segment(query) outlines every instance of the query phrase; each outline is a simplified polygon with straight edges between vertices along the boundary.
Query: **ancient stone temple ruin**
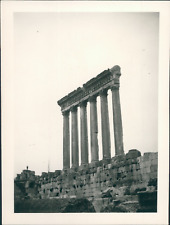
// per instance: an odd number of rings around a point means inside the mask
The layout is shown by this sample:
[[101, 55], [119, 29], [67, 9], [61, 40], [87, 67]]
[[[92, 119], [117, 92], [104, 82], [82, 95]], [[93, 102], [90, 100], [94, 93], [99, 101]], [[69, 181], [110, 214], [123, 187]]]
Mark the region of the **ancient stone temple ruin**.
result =
[[[121, 113], [119, 91], [119, 81], [121, 73], [119, 65], [104, 71], [100, 74], [58, 101], [63, 117], [63, 169], [47, 173], [43, 172], [41, 176], [36, 176], [34, 171], [25, 170], [15, 178], [15, 212], [157, 212], [157, 176], [158, 156], [157, 152], [147, 152], [142, 155], [137, 149], [131, 149], [125, 155], [123, 144], [123, 135]], [[99, 95], [101, 110], [102, 150], [102, 160], [99, 160], [98, 127], [98, 113], [96, 100]], [[107, 91], [110, 89], [112, 93], [112, 104], [114, 135], [110, 131]], [[90, 138], [88, 136], [87, 119], [87, 103], [90, 107]], [[115, 148], [115, 156], [111, 158], [111, 138], [114, 138]], [[80, 111], [80, 132], [78, 129], [78, 107]], [[81, 162], [79, 162], [79, 132], [80, 134], [80, 148]], [[89, 154], [91, 154], [91, 161], [89, 162]], [[29, 203], [30, 199], [35, 203]], [[89, 143], [90, 139], [90, 149], [88, 149]]]
[[122, 124], [120, 104], [119, 91], [119, 79], [121, 74], [119, 65], [114, 67], [103, 72], [96, 77], [84, 84], [82, 88], [79, 88], [58, 101], [58, 103], [61, 107], [62, 112], [63, 116], [63, 169], [70, 169], [70, 140], [69, 117], [70, 112], [72, 125], [71, 130], [71, 144], [72, 164], [72, 168], [79, 167], [79, 150], [78, 141], [77, 108], [80, 107], [81, 147], [81, 165], [88, 164], [88, 142], [87, 119], [87, 114], [86, 110], [87, 102], [91, 103], [90, 104], [90, 125], [91, 147], [91, 162], [95, 162], [99, 160], [98, 133], [98, 117], [96, 101], [97, 96], [100, 96], [101, 104], [101, 117], [102, 135], [102, 139], [103, 159], [107, 160], [111, 158], [110, 130], [108, 108], [107, 93], [110, 88], [112, 92], [113, 115], [114, 121], [114, 128], [115, 150], [115, 155], [120, 155], [124, 154], [123, 143], [123, 139]]

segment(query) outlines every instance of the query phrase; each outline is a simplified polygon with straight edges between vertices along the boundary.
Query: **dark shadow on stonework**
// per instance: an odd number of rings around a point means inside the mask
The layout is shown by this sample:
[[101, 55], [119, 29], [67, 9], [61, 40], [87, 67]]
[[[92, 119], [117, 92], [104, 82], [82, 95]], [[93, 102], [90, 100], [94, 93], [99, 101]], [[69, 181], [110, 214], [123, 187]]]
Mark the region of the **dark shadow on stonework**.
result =
[[67, 205], [67, 206], [63, 212], [66, 213], [72, 213], [81, 212], [83, 213], [86, 212], [84, 213], [89, 212], [95, 212], [94, 206], [93, 206], [91, 202], [86, 199], [76, 199], [72, 201]]
[[157, 212], [157, 191], [152, 191], [154, 192], [140, 192], [138, 193], [140, 208], [136, 211], [139, 212]]
[[104, 212], [105, 213], [114, 212], [119, 213], [120, 211], [120, 213], [124, 212], [128, 212], [126, 209], [120, 206], [115, 206], [117, 207], [113, 206], [106, 206], [106, 207], [101, 209], [101, 213]]
[[15, 199], [14, 204], [14, 212], [17, 213], [70, 213], [79, 212], [77, 213], [85, 212], [83, 213], [90, 212], [95, 212], [95, 210], [91, 202], [90, 202], [86, 199], [70, 199], [68, 198], [64, 199], [58, 198], [60, 199], [32, 199], [28, 198], [30, 199]]

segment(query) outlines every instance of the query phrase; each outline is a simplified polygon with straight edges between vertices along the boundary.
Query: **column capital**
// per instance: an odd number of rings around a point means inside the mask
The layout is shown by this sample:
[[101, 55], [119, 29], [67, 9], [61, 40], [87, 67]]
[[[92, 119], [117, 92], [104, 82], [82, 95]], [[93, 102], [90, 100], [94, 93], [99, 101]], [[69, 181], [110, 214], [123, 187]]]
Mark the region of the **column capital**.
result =
[[100, 96], [107, 96], [108, 95], [107, 91], [108, 93], [108, 89], [102, 89], [99, 93]]
[[118, 90], [119, 90], [119, 84], [115, 84], [117, 85], [114, 85], [110, 87], [111, 91]]
[[88, 98], [89, 102], [96, 102], [97, 98], [97, 95], [96, 95], [89, 96], [89, 100]]
[[77, 110], [77, 106], [74, 106], [70, 108], [71, 113], [72, 112], [76, 112]]
[[65, 116], [69, 116], [70, 111], [62, 111], [62, 115]]
[[79, 103], [79, 106], [82, 107], [86, 107], [87, 105], [87, 101], [83, 101]]

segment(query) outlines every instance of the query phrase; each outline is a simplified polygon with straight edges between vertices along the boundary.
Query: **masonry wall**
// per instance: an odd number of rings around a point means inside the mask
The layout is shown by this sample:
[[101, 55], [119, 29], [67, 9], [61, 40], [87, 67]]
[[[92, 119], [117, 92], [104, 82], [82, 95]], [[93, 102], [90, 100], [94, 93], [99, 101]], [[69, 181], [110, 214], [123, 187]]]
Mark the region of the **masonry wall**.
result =
[[[43, 199], [44, 198], [75, 198], [73, 197], [82, 198], [99, 198], [105, 195], [105, 197], [110, 197], [106, 195], [111, 194], [112, 197], [117, 195], [121, 196], [126, 195], [131, 195], [135, 194], [139, 191], [147, 191], [150, 189], [156, 189], [155, 179], [157, 181], [157, 177], [158, 153], [145, 153], [142, 157], [140, 152], [136, 150], [131, 150], [125, 155], [121, 155], [114, 157], [108, 161], [100, 161], [83, 167], [81, 166], [76, 169], [70, 169], [66, 171], [57, 171], [53, 173], [45, 174], [40, 177], [39, 182], [38, 196]], [[112, 191], [108, 194], [108, 190]]]

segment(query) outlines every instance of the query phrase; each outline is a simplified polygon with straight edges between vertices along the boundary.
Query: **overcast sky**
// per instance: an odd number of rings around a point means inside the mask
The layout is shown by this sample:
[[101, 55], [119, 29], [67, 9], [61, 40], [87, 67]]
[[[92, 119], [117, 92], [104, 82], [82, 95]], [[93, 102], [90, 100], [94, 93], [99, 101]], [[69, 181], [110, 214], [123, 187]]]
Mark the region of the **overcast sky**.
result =
[[[158, 13], [14, 13], [14, 63], [15, 67], [14, 74], [14, 137], [15, 143], [14, 147], [15, 157], [15, 174], [20, 172], [28, 166], [38, 174], [48, 170], [48, 163], [51, 172], [57, 169], [62, 169], [62, 147], [63, 131], [62, 116], [60, 108], [57, 104], [57, 101], [64, 96], [103, 71], [116, 65], [121, 67], [122, 75], [120, 79], [120, 96], [122, 115], [125, 153], [134, 148], [139, 150], [143, 153], [158, 150], [157, 144], [158, 102], [158, 44], [159, 18]], [[114, 143], [112, 109], [111, 95], [110, 91], [108, 96], [111, 131], [111, 136], [112, 158], [114, 155]], [[100, 110], [100, 102], [98, 97], [99, 133], [100, 160], [102, 157], [101, 141]], [[87, 108], [89, 113], [89, 104]]]

